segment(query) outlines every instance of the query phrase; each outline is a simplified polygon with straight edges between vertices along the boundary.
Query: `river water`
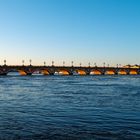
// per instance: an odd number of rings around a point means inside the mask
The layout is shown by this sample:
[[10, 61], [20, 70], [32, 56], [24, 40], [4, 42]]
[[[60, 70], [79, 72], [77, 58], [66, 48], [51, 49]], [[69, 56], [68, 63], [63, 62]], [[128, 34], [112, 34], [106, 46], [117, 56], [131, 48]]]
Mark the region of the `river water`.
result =
[[70, 76], [18, 76], [10, 75], [8, 76], [1, 76], [0, 79], [0, 140], [19, 140], [17, 139], [26, 140], [48, 140], [104, 140], [131, 140], [135, 140], [140, 139], [140, 76]]

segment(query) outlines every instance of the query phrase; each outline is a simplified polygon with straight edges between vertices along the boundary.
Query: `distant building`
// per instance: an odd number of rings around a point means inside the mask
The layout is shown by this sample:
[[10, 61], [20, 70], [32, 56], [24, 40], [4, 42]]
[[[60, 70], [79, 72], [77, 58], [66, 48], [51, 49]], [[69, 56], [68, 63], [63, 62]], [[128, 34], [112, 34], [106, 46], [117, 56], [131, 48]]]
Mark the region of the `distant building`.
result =
[[130, 64], [123, 66], [123, 68], [140, 68], [140, 66], [136, 64], [134, 65], [128, 65]]

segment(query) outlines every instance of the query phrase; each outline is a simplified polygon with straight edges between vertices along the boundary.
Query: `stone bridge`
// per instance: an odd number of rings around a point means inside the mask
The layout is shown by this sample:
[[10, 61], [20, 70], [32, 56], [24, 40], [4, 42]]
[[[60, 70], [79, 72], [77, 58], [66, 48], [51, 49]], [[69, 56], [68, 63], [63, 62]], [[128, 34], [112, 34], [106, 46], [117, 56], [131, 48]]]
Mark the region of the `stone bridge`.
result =
[[98, 75], [139, 75], [140, 73], [140, 68], [133, 68], [115, 67], [92, 67], [88, 66], [88, 67], [64, 66], [33, 66], [31, 65], [27, 66], [21, 65], [23, 66], [14, 66], [2, 65], [4, 66], [0, 66], [0, 75], [6, 75], [11, 72], [19, 72], [21, 76], [22, 75], [31, 75], [35, 73], [46, 75], [52, 75], [56, 74], [65, 75]]

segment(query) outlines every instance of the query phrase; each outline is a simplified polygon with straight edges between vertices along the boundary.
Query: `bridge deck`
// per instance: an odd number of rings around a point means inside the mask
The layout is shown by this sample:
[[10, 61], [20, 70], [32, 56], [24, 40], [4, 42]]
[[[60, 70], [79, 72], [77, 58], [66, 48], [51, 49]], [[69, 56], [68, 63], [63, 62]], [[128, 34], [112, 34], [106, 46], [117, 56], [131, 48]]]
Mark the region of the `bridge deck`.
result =
[[140, 68], [133, 68], [115, 67], [87, 67], [69, 66], [31, 66], [33, 65], [25, 66], [18, 66], [20, 65], [13, 66], [3, 65], [5, 66], [0, 66], [0, 75], [6, 75], [10, 72], [14, 72], [17, 71], [22, 75], [31, 75], [35, 73], [41, 73], [45, 75], [54, 75], [56, 73], [64, 75], [72, 75], [76, 74], [83, 75], [115, 75], [119, 74], [124, 75], [139, 75], [140, 73]]

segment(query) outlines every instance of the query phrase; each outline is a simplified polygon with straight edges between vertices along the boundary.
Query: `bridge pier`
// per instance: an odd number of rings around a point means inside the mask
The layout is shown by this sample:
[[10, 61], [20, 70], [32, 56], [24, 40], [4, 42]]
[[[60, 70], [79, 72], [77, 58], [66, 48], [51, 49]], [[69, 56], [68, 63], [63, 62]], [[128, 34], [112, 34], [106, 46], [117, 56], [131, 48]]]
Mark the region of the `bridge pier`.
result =
[[73, 75], [73, 73], [69, 73], [69, 75]]
[[90, 75], [90, 72], [87, 72], [86, 75]]
[[31, 73], [27, 73], [28, 76], [31, 76], [33, 74]]
[[139, 72], [138, 70], [137, 75], [140, 75], [140, 71]]
[[8, 74], [6, 73], [0, 73], [1, 76], [6, 76]]

